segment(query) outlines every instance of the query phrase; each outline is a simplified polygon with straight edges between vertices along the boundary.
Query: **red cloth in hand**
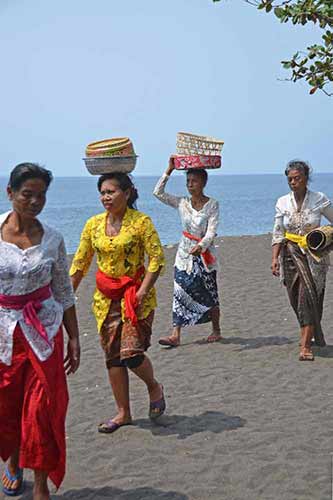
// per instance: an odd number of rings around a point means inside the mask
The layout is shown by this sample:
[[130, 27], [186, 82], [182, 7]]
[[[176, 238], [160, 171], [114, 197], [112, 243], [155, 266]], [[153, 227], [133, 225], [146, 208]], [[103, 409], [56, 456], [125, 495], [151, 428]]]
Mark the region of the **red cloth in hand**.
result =
[[[206, 265], [214, 264], [216, 260], [215, 258], [209, 250], [207, 248], [207, 250], [201, 253], [203, 259]], [[185, 231], [183, 231], [183, 235], [189, 239], [198, 242], [199, 244], [201, 240], [202, 239]]]

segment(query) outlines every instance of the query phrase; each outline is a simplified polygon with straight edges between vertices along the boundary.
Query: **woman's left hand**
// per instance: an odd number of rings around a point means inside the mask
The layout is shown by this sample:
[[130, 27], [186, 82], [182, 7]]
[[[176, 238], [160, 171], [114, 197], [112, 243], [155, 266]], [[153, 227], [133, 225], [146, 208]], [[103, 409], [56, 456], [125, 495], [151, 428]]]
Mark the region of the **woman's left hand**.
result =
[[77, 370], [79, 366], [80, 362], [80, 345], [78, 336], [73, 338], [68, 339], [67, 350], [67, 354], [64, 360], [64, 365], [66, 374], [68, 375], [72, 373], [74, 374]]
[[197, 256], [199, 256], [202, 252], [202, 248], [199, 244], [197, 245], [196, 245], [191, 249], [189, 253], [192, 255]]
[[141, 306], [143, 301], [147, 294], [148, 293], [140, 289], [138, 289], [138, 291], [136, 293], [137, 307], [139, 307]]

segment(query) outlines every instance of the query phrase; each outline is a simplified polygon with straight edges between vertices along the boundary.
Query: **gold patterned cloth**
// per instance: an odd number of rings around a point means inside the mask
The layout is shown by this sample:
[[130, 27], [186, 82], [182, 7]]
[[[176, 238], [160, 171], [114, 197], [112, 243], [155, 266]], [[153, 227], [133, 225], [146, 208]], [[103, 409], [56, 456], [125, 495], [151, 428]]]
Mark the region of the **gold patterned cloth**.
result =
[[[136, 210], [127, 208], [122, 222], [122, 226], [118, 235], [111, 237], [106, 235], [107, 211], [92, 217], [88, 220], [82, 232], [79, 246], [74, 256], [70, 270], [70, 275], [74, 275], [78, 271], [82, 271], [84, 276], [88, 271], [95, 252], [98, 267], [102, 272], [114, 278], [119, 278], [125, 275], [131, 277], [135, 276], [139, 268], [145, 265], [145, 256], [148, 255], [148, 264], [147, 271], [156, 272], [165, 265], [164, 252], [157, 232], [149, 216]], [[111, 300], [104, 296], [97, 288], [94, 293], [93, 310], [97, 323], [99, 333], [110, 308]], [[138, 319], [144, 319], [157, 307], [156, 292], [153, 287], [145, 298], [138, 312]], [[121, 300], [123, 322], [125, 321], [124, 310], [124, 300]]]

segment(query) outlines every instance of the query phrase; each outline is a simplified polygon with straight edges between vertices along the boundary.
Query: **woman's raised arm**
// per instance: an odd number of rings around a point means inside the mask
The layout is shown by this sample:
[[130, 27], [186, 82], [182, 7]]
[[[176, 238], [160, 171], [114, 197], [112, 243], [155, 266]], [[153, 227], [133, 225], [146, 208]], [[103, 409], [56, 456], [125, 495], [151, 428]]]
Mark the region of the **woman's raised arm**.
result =
[[156, 185], [153, 191], [154, 196], [164, 203], [174, 208], [178, 208], [178, 207], [182, 198], [165, 192], [165, 187], [168, 181], [170, 176], [175, 168], [174, 166], [173, 157], [171, 156], [169, 160], [169, 165], [165, 172], [159, 180]]

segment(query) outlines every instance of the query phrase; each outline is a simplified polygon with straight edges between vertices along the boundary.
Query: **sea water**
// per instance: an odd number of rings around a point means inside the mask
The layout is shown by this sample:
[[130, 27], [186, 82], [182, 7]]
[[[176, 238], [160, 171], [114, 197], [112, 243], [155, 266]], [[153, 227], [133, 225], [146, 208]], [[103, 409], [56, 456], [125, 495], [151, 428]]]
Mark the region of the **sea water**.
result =
[[[271, 232], [274, 218], [276, 199], [289, 191], [285, 175], [215, 175], [210, 176], [206, 190], [206, 194], [218, 200], [220, 204], [220, 222], [217, 235], [256, 235]], [[87, 219], [92, 216], [103, 211], [96, 185], [98, 177], [58, 177], [54, 179], [48, 192], [46, 205], [40, 217], [41, 220], [61, 231], [64, 237], [68, 253], [73, 253], [78, 245], [81, 231]], [[138, 209], [149, 215], [152, 219], [159, 233], [163, 244], [171, 244], [179, 241], [181, 230], [178, 214], [176, 210], [162, 203], [153, 196], [152, 192], [158, 178], [152, 177], [134, 176], [134, 181], [139, 192]], [[309, 187], [312, 190], [324, 192], [333, 201], [333, 174], [315, 174]], [[166, 190], [171, 193], [178, 195], [183, 195], [187, 194], [184, 174], [176, 173], [169, 180]], [[0, 177], [0, 213], [10, 209], [10, 204], [7, 199], [6, 192], [7, 179]]]

